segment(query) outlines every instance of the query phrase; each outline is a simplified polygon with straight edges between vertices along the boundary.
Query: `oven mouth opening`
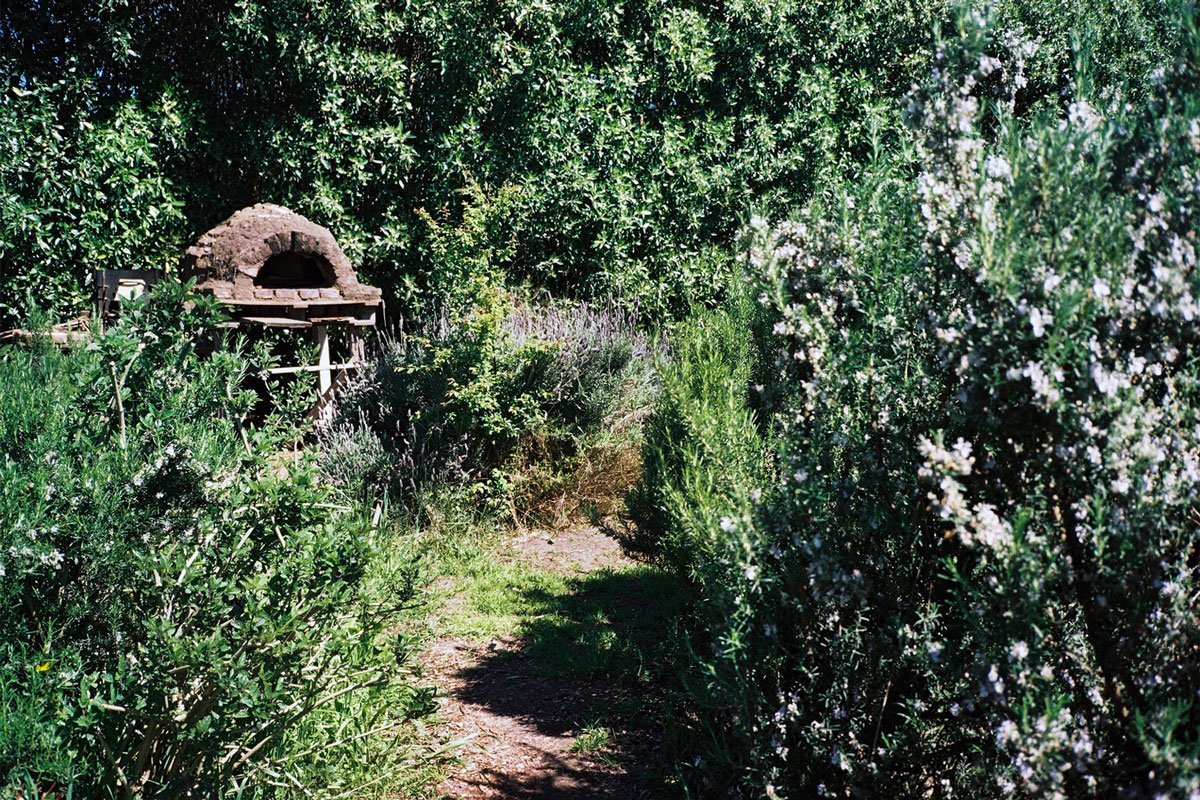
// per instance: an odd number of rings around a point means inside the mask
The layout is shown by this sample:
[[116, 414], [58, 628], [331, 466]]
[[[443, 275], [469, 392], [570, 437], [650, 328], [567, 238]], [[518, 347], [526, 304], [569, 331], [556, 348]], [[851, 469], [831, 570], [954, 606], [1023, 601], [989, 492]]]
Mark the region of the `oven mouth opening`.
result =
[[264, 262], [254, 279], [255, 287], [270, 289], [330, 288], [335, 285], [334, 270], [325, 259], [319, 256], [289, 251], [272, 256]]

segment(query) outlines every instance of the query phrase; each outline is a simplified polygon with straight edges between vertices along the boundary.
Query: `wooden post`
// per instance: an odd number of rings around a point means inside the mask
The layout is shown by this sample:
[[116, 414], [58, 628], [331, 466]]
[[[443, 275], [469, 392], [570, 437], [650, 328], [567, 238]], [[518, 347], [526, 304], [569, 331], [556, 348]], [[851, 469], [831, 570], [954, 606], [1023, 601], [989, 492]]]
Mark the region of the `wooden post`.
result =
[[326, 325], [317, 325], [313, 328], [318, 350], [318, 383], [319, 397], [324, 399], [332, 385], [332, 377], [330, 349], [327, 327]]
[[350, 334], [350, 355], [349, 362], [356, 364], [366, 364], [364, 340], [362, 334], [356, 329], [351, 329]]

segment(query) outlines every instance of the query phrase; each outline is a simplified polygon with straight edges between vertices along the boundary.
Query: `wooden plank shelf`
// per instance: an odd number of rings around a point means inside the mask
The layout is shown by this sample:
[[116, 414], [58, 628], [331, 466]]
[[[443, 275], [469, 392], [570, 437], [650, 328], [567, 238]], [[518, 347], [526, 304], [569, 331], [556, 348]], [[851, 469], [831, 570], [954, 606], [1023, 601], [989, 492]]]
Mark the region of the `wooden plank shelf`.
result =
[[350, 316], [320, 317], [313, 317], [309, 318], [310, 322], [315, 325], [332, 324], [343, 324], [355, 327], [374, 327], [375, 323], [374, 318], [374, 314], [368, 319]]
[[262, 325], [267, 327], [288, 328], [308, 328], [312, 327], [313, 323], [306, 320], [284, 317], [255, 317], [246, 316], [235, 319], [236, 322], [247, 322]]
[[285, 374], [294, 374], [304, 372], [320, 372], [325, 370], [332, 371], [359, 370], [368, 365], [364, 363], [349, 362], [340, 364], [299, 366], [269, 368], [262, 371], [272, 375]]
[[242, 316], [223, 323], [219, 323], [219, 327], [228, 328], [236, 328], [241, 323], [250, 323], [268, 327], [300, 329], [323, 325], [343, 325], [356, 328], [370, 328], [375, 326], [374, 316], [368, 319], [348, 316], [328, 317], [315, 317], [307, 319], [292, 317], [283, 317]]

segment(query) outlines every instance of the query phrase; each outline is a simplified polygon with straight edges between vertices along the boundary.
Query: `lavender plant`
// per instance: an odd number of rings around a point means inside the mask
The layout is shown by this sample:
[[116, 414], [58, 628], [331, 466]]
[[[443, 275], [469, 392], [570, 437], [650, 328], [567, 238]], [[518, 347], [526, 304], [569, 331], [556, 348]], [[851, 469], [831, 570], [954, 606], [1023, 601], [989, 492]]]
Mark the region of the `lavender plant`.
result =
[[[648, 338], [638, 329], [633, 315], [618, 308], [561, 302], [535, 303], [521, 300], [490, 285], [478, 292], [476, 304], [444, 306], [385, 344], [377, 368], [342, 398], [336, 423], [324, 434], [324, 470], [339, 486], [389, 490], [405, 498], [437, 486], [468, 490], [495, 507], [512, 509], [515, 494], [539, 492], [576, 466], [572, 463], [621, 411], [644, 403], [651, 381]], [[540, 465], [553, 465], [553, 475], [541, 470]]]

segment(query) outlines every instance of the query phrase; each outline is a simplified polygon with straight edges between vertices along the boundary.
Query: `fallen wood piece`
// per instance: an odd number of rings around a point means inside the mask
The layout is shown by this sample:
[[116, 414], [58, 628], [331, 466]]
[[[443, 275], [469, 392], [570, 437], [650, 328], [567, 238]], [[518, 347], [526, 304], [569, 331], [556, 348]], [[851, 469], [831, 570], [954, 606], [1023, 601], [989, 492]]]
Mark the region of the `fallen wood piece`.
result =
[[32, 331], [24, 329], [16, 329], [0, 332], [0, 344], [32, 343], [43, 337], [48, 337], [53, 344], [63, 347], [85, 345], [91, 338], [90, 332], [86, 329], [67, 329], [56, 326], [49, 331]]
[[256, 323], [268, 327], [291, 328], [307, 328], [312, 327], [312, 323], [305, 320], [283, 317], [267, 317], [245, 316], [238, 319], [235, 321]]

